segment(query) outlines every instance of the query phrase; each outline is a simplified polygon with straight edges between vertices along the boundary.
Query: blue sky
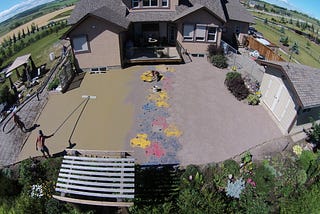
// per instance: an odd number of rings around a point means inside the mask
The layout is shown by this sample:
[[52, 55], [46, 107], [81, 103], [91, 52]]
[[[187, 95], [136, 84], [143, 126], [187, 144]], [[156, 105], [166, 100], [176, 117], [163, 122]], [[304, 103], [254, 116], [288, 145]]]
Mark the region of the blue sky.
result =
[[1, 22], [17, 14], [26, 10], [45, 3], [53, 1], [54, 0], [0, 0], [0, 22]]
[[278, 5], [286, 8], [303, 12], [309, 15], [318, 19], [320, 19], [320, 0], [263, 0], [266, 2]]

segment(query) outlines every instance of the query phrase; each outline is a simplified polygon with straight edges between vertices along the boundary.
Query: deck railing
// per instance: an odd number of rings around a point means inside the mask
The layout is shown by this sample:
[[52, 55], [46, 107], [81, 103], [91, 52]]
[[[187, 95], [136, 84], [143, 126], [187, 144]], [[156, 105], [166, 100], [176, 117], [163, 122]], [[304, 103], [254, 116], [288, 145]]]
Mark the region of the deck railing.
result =
[[188, 53], [187, 54], [187, 50], [184, 48], [183, 47], [180, 43], [181, 42], [176, 41], [176, 48], [180, 56], [184, 61], [186, 63], [192, 62], [192, 61]]

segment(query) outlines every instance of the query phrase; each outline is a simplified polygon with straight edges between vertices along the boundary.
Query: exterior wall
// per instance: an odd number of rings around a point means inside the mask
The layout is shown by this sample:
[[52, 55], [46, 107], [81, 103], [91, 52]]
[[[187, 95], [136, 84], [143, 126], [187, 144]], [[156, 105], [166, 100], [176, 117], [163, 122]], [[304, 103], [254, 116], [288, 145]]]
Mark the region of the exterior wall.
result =
[[304, 110], [299, 111], [295, 125], [291, 132], [291, 133], [295, 133], [300, 132], [304, 129], [308, 129], [311, 128], [312, 124], [312, 123], [310, 120], [311, 118], [317, 122], [319, 123], [320, 121], [320, 107], [316, 107], [303, 111]]
[[269, 67], [267, 67], [266, 71], [263, 78], [261, 85], [260, 90], [262, 94], [262, 102], [266, 105], [272, 116], [275, 121], [284, 133], [288, 133], [290, 131], [292, 123], [294, 122], [296, 118], [297, 112], [299, 108], [295, 101], [295, 98], [289, 88], [290, 88], [287, 81], [282, 79], [281, 72]]
[[[212, 44], [220, 46], [221, 36], [222, 34], [219, 28], [222, 24], [222, 22], [212, 15], [205, 10], [203, 9], [202, 9], [188, 15], [177, 21], [177, 41], [179, 41], [182, 45], [189, 53], [202, 54], [207, 54], [207, 51], [208, 45]], [[188, 41], [183, 41], [183, 25], [186, 24], [206, 24], [211, 26], [218, 27], [217, 33], [216, 36], [216, 42], [210, 42]]]
[[[86, 35], [89, 48], [89, 51], [81, 53], [75, 53], [75, 57], [77, 58], [80, 69], [91, 68], [103, 67], [110, 66], [121, 66], [120, 44], [119, 37], [118, 33], [120, 29], [116, 26], [110, 23], [105, 22], [93, 17], [89, 17], [78, 25], [74, 30], [69, 33], [70, 40], [72, 44], [72, 38], [81, 35]], [[118, 30], [118, 32], [114, 31]]]
[[243, 37], [248, 35], [249, 23], [242, 22], [231, 20], [229, 20], [226, 24], [224, 29], [223, 36], [229, 40], [230, 41], [232, 41], [234, 34], [238, 34], [238, 38], [237, 38], [241, 46], [242, 45], [243, 45], [245, 41]]

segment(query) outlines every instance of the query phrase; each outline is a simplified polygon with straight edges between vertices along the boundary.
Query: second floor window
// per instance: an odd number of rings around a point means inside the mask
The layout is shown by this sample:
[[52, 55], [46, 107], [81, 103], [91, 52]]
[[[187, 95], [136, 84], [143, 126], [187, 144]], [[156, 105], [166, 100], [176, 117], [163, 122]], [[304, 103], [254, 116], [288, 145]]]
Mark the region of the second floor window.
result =
[[168, 7], [169, 6], [168, 1], [169, 0], [161, 0], [162, 4], [161, 6], [164, 7]]
[[139, 7], [139, 0], [132, 0], [132, 7], [135, 8]]
[[154, 7], [158, 6], [158, 1], [156, 0], [143, 0], [143, 6], [146, 7]]

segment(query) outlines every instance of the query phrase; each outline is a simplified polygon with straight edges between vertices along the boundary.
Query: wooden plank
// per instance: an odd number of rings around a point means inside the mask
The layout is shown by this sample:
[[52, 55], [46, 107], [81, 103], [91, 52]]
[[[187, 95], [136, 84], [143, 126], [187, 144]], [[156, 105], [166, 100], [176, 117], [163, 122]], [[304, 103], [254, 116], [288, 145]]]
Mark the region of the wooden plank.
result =
[[133, 158], [100, 158], [88, 157], [72, 156], [66, 156], [68, 155], [64, 156], [64, 159], [81, 160], [91, 161], [106, 162], [133, 162], [136, 160]]
[[85, 180], [100, 181], [104, 181], [121, 182], [134, 182], [134, 178], [124, 178], [118, 177], [120, 178], [112, 177], [97, 177], [93, 176], [77, 175], [71, 174], [59, 173], [59, 177], [76, 178], [74, 179]]
[[74, 174], [87, 175], [97, 176], [114, 177], [122, 177], [120, 176], [129, 177], [134, 177], [135, 174], [133, 173], [129, 173], [109, 172], [101, 172], [87, 171], [77, 170], [67, 169], [61, 168], [60, 171], [61, 172]]
[[97, 166], [97, 167], [86, 166], [72, 165], [67, 164], [63, 164], [62, 163], [61, 168], [78, 169], [82, 170], [103, 171], [116, 171], [125, 172], [134, 172], [135, 169], [133, 168], [126, 168], [110, 167], [101, 167]]
[[73, 194], [87, 196], [99, 197], [110, 198], [121, 198], [132, 199], [134, 198], [134, 194], [130, 195], [125, 194], [115, 194], [97, 193], [91, 192], [79, 191], [67, 189], [59, 188], [54, 189], [58, 192], [70, 194]]
[[[86, 190], [96, 192], [103, 192], [116, 193], [120, 193], [120, 189], [118, 188], [111, 188], [97, 187], [93, 187], [77, 185], [67, 184], [61, 183], [57, 183], [56, 185], [57, 187], [61, 187], [65, 188], [69, 190], [69, 189], [82, 190]], [[121, 192], [124, 193], [134, 193], [134, 189], [121, 189]]]
[[129, 156], [133, 156], [131, 155], [134, 154], [134, 151], [108, 151], [94, 150], [90, 150], [72, 149], [66, 149], [68, 155], [72, 155], [76, 152], [80, 153], [83, 156], [87, 155], [91, 155], [100, 156], [100, 157], [105, 156], [109, 157], [111, 156], [116, 157], [120, 157], [125, 154], [125, 155]]
[[125, 162], [121, 163], [113, 162], [99, 162], [83, 161], [67, 160], [65, 160], [64, 158], [63, 163], [70, 164], [80, 165], [95, 166], [122, 166], [133, 167], [136, 165], [133, 163], [129, 163]]
[[72, 203], [84, 204], [89, 205], [103, 206], [120, 207], [129, 207], [134, 205], [134, 203], [132, 202], [114, 202], [100, 201], [90, 200], [78, 199], [66, 197], [61, 196], [53, 195], [54, 198], [58, 200], [67, 202]]
[[134, 188], [134, 183], [113, 183], [101, 182], [85, 181], [69, 179], [61, 178], [59, 176], [58, 181], [59, 182], [64, 182], [70, 184], [78, 184], [90, 186], [99, 186], [104, 187], [102, 186], [109, 187], [121, 187], [130, 188]]

